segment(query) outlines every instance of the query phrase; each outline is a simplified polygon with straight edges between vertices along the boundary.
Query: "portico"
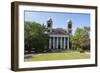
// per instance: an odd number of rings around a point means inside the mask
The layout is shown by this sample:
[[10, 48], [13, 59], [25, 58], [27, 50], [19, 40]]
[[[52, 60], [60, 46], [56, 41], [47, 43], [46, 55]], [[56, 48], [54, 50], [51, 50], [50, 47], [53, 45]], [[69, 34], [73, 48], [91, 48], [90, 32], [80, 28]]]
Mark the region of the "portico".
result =
[[65, 35], [50, 35], [49, 42], [49, 49], [69, 49], [69, 36]]

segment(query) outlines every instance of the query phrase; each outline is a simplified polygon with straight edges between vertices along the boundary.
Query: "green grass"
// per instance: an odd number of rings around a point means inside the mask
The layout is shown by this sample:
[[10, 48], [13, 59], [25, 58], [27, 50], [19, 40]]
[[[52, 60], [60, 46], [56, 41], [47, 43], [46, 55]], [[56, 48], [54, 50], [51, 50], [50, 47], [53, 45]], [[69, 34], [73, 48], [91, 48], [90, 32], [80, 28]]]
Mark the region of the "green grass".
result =
[[90, 58], [90, 54], [88, 53], [72, 52], [62, 52], [58, 53], [47, 53], [35, 54], [30, 58], [25, 58], [25, 62], [32, 61], [42, 61], [55, 60], [66, 60], [79, 59], [86, 59]]

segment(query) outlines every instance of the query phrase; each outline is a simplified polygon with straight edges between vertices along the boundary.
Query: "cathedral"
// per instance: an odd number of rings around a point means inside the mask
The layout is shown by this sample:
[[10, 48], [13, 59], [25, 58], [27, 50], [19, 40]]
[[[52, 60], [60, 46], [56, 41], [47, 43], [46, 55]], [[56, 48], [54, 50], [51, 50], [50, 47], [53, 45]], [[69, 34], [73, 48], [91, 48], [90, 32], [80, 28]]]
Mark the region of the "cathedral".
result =
[[47, 31], [46, 29], [48, 36], [49, 34], [49, 45], [48, 46], [49, 50], [56, 51], [69, 50], [71, 47], [70, 37], [72, 34], [72, 21], [71, 20], [67, 20], [66, 29], [60, 28], [55, 28], [51, 27], [53, 26], [53, 21], [50, 17], [47, 21]]

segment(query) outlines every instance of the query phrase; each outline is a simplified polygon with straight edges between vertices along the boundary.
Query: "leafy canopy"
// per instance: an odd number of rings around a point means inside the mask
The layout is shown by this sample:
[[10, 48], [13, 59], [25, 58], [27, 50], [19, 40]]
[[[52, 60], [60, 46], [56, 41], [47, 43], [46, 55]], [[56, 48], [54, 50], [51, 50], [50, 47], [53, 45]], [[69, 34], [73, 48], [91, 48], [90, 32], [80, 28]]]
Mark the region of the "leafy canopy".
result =
[[24, 29], [25, 33], [24, 34], [25, 38], [24, 36], [25, 42], [25, 49], [29, 51], [33, 50], [31, 49], [33, 48], [35, 52], [43, 51], [44, 50], [44, 46], [47, 45], [48, 45], [48, 40], [49, 36], [48, 35], [44, 33], [45, 26], [35, 22], [25, 22]]

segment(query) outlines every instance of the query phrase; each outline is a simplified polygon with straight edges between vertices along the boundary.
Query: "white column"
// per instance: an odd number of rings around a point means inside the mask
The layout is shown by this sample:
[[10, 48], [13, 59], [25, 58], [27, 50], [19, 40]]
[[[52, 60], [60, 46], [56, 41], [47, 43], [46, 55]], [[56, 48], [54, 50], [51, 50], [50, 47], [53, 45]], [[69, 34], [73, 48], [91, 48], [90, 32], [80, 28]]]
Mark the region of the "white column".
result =
[[53, 49], [55, 49], [55, 37], [53, 37]]
[[66, 49], [66, 38], [64, 36], [64, 49]]
[[58, 38], [57, 36], [56, 44], [56, 48], [58, 48]]
[[49, 39], [49, 49], [51, 49], [51, 36]]
[[69, 51], [69, 38], [68, 36], [67, 43], [67, 48]]
[[62, 48], [62, 37], [60, 37], [60, 48]]

